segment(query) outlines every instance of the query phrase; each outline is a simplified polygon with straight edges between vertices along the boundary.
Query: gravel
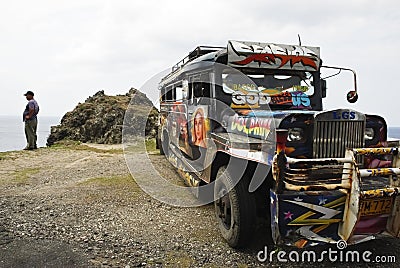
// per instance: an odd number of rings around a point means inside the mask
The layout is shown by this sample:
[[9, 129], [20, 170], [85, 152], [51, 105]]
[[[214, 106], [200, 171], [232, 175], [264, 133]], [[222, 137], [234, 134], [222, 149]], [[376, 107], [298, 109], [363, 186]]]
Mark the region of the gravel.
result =
[[[152, 198], [142, 191], [130, 176], [123, 154], [117, 150], [66, 148], [42, 148], [36, 151], [12, 152], [0, 156], [0, 267], [194, 267], [256, 267], [266, 265], [273, 267], [324, 266], [332, 266], [330, 262], [311, 264], [307, 262], [293, 263], [279, 263], [274, 256], [274, 262], [260, 262], [257, 258], [257, 253], [267, 245], [264, 224], [259, 226], [255, 240], [251, 247], [245, 250], [236, 250], [229, 247], [223, 240], [219, 234], [212, 205], [193, 208], [171, 207]], [[399, 260], [399, 240], [393, 239], [373, 241], [352, 247], [362, 250], [370, 250], [376, 255], [395, 255]], [[155, 154], [150, 156], [163, 175], [174, 180], [180, 180], [171, 165], [161, 156]], [[365, 263], [339, 264], [343, 266], [351, 266], [368, 267]], [[295, 249], [284, 247], [278, 248], [286, 251]], [[277, 248], [269, 244], [270, 252]], [[385, 267], [398, 267], [392, 263]]]

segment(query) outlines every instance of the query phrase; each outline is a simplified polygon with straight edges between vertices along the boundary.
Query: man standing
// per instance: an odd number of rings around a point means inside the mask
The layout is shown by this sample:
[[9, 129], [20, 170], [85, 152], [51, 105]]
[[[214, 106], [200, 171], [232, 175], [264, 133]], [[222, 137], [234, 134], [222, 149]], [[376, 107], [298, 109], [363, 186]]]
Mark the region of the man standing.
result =
[[39, 111], [39, 106], [35, 99], [34, 98], [34, 93], [31, 91], [27, 91], [24, 95], [28, 101], [28, 103], [23, 113], [23, 120], [25, 123], [25, 134], [27, 142], [27, 146], [23, 149], [26, 150], [32, 150], [37, 149], [37, 115]]

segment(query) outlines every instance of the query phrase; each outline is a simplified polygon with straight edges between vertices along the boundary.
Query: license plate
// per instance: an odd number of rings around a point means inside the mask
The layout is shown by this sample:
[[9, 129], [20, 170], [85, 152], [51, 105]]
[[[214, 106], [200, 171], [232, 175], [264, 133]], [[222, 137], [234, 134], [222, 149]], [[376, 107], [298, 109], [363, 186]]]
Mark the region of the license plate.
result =
[[361, 210], [361, 216], [381, 215], [382, 214], [390, 214], [392, 209], [393, 203], [393, 199], [392, 197], [389, 197], [385, 198], [379, 198], [365, 199], [361, 200], [360, 208]]

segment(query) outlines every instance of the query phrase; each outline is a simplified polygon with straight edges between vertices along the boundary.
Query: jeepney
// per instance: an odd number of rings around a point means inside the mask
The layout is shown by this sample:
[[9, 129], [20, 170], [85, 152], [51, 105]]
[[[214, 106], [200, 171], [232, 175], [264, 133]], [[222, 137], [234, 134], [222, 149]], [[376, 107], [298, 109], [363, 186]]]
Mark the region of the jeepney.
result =
[[358, 97], [355, 71], [345, 68], [322, 66], [319, 47], [238, 41], [229, 41], [226, 47], [199, 46], [172, 68], [171, 72], [160, 81], [160, 125], [158, 133], [158, 144], [161, 152], [176, 164], [182, 177], [199, 198], [213, 197], [216, 217], [222, 235], [231, 247], [245, 247], [251, 240], [258, 219], [264, 216], [270, 223], [270, 234], [275, 244], [288, 244], [301, 247], [344, 240], [349, 244], [361, 242], [382, 234], [400, 237], [400, 201], [398, 176], [400, 172], [399, 141], [388, 141], [386, 120], [377, 115], [365, 114], [353, 109], [345, 108], [327, 111], [323, 109], [322, 99], [327, 95], [326, 79], [321, 77], [321, 68], [352, 71], [354, 75], [354, 89], [347, 94], [348, 101], [354, 103]]

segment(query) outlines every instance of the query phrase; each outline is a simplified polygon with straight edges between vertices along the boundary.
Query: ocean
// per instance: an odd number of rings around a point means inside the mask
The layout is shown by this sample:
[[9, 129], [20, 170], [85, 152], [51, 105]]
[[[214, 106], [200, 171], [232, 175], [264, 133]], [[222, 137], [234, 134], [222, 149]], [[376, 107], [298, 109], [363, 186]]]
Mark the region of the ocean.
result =
[[[22, 116], [0, 116], [0, 152], [8, 151], [19, 150], [23, 149], [26, 145], [24, 130], [24, 124], [22, 121]], [[48, 137], [50, 133], [50, 126], [58, 125], [60, 123], [61, 117], [49, 116], [39, 116], [38, 121], [38, 146], [42, 147], [46, 146], [46, 142]], [[400, 139], [400, 127], [389, 127], [388, 137], [393, 138]]]
[[[6, 116], [2, 115], [4, 116], [0, 116], [0, 152], [18, 150], [25, 148], [26, 144], [24, 129], [24, 124], [22, 121], [22, 116]], [[38, 137], [38, 141], [37, 143], [38, 147], [42, 147], [46, 146], [46, 142], [48, 137], [50, 133], [50, 126], [58, 125], [60, 123], [61, 117], [49, 116], [42, 116], [38, 115], [38, 128], [37, 133]]]

